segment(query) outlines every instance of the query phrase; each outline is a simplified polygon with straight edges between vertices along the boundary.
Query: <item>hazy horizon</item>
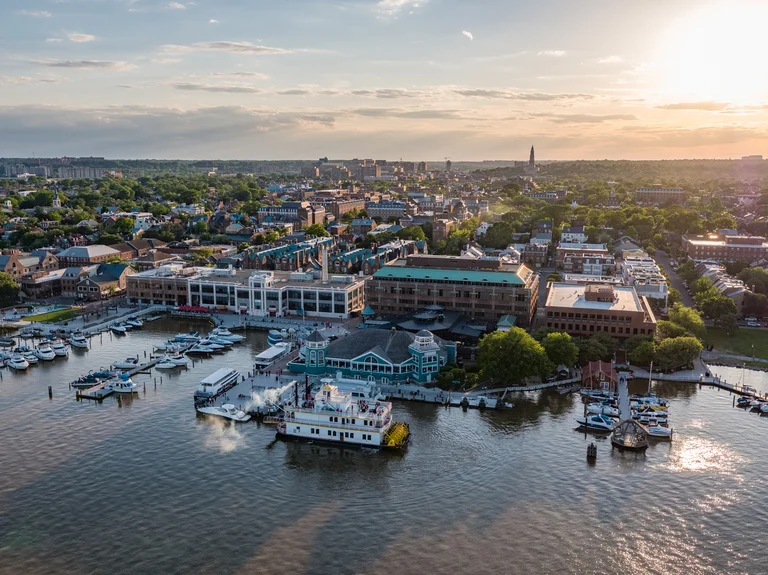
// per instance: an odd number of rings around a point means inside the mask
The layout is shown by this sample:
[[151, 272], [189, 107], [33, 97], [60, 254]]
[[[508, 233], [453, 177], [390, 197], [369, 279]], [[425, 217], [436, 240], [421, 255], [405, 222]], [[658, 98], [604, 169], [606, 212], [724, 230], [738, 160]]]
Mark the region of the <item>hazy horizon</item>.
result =
[[163, 1], [157, 0], [9, 0], [0, 10], [7, 27], [0, 43], [0, 132], [0, 157], [99, 156], [114, 158], [306, 158], [450, 158], [457, 162], [481, 161], [509, 154], [524, 160], [532, 143], [542, 161], [596, 160], [731, 159], [762, 153], [768, 134], [768, 73], [761, 64], [761, 27], [768, 14], [768, 5], [754, 0], [681, 0], [673, 5], [663, 3], [625, 4], [596, 0], [588, 8], [568, 1], [456, 0], [298, 0], [279, 2], [232, 0]]

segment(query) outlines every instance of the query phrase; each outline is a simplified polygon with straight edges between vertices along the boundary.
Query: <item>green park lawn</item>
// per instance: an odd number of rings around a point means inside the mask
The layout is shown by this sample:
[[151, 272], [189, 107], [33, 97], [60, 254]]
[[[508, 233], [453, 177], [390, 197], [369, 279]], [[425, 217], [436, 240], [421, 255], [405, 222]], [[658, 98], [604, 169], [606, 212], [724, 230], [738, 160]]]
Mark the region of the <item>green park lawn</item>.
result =
[[30, 322], [51, 323], [68, 320], [77, 316], [77, 313], [71, 309], [63, 309], [36, 315], [23, 317], [23, 319]]
[[717, 328], [708, 328], [705, 340], [705, 346], [714, 345], [714, 351], [739, 355], [750, 356], [754, 355], [757, 358], [768, 359], [768, 330], [741, 328], [738, 329], [735, 334], [729, 335], [723, 329]]

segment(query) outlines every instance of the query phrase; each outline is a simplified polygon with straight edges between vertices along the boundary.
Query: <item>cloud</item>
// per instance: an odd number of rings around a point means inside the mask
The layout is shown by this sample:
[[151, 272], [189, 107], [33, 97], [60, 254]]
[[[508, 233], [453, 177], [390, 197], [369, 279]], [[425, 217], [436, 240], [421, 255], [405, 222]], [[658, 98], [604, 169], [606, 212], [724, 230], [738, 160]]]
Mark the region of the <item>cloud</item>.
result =
[[167, 8], [173, 10], [184, 10], [187, 8], [184, 4], [177, 2], [169, 2], [171, 3], [167, 4]]
[[536, 54], [539, 56], [554, 57], [562, 57], [564, 56], [568, 53], [562, 50], [545, 50], [544, 51], [540, 51]]
[[31, 17], [38, 18], [48, 18], [52, 16], [51, 12], [44, 10], [19, 10], [15, 12], [18, 15]]
[[581, 93], [552, 93], [530, 92], [515, 92], [497, 89], [454, 89], [453, 93], [466, 97], [492, 99], [500, 99], [530, 101], [552, 101], [582, 99], [588, 100], [594, 98], [593, 95]]
[[611, 56], [605, 57], [598, 60], [598, 63], [602, 64], [606, 64], [617, 63], [623, 62], [623, 60], [620, 56], [612, 55]]
[[244, 94], [249, 93], [253, 94], [263, 92], [260, 89], [248, 86], [236, 85], [217, 85], [211, 84], [189, 83], [180, 82], [171, 84], [171, 87], [177, 90], [192, 91], [203, 91], [217, 93], [221, 93]]
[[462, 31], [461, 33], [465, 36], [471, 41], [474, 39], [472, 33], [468, 31]]
[[581, 114], [565, 114], [543, 113], [533, 113], [529, 116], [535, 117], [548, 118], [552, 123], [567, 124], [594, 124], [618, 120], [633, 121], [638, 119], [636, 116], [628, 114], [609, 114], [603, 115]]
[[422, 3], [426, 3], [428, 0], [380, 0], [375, 4], [374, 9], [380, 17], [394, 17], [400, 14], [404, 10], [418, 8]]
[[151, 62], [159, 64], [169, 64], [178, 63], [184, 61], [180, 58], [155, 58], [151, 60]]
[[371, 89], [353, 90], [348, 93], [355, 96], [372, 97], [386, 99], [411, 98], [424, 96], [424, 94], [420, 92], [409, 91], [402, 89], [384, 88], [386, 89]]
[[47, 60], [32, 60], [31, 63], [43, 66], [57, 68], [84, 69], [97, 69], [121, 71], [125, 71], [135, 69], [135, 65], [122, 61], [81, 60], [64, 60], [51, 59]]
[[307, 95], [310, 93], [309, 90], [303, 89], [287, 89], [285, 90], [276, 91], [278, 95]]
[[94, 41], [97, 38], [93, 35], [80, 33], [68, 33], [67, 37], [69, 41], [79, 43], [85, 43]]
[[657, 109], [672, 110], [708, 111], [723, 111], [730, 107], [729, 103], [718, 102], [714, 101], [701, 101], [697, 102], [682, 102], [665, 104], [656, 106]]
[[47, 38], [45, 41], [48, 43], [59, 43], [64, 41], [60, 38], [55, 38], [51, 37], [53, 38]]
[[209, 23], [212, 24], [217, 24], [220, 22], [216, 19], [209, 19]]
[[274, 47], [255, 45], [249, 42], [231, 41], [213, 41], [209, 42], [201, 42], [188, 45], [180, 45], [168, 44], [161, 47], [164, 52], [173, 53], [182, 53], [196, 51], [227, 52], [243, 54], [261, 55], [286, 54], [292, 53], [292, 50]]
[[351, 110], [351, 114], [380, 119], [383, 118], [425, 119], [437, 119], [456, 120], [464, 118], [459, 110], [422, 109], [414, 110], [395, 108], [360, 108]]
[[257, 72], [237, 71], [239, 72], [217, 72], [210, 74], [213, 76], [225, 77], [229, 76], [234, 77], [251, 77], [251, 78], [264, 80], [269, 79], [269, 76], [265, 74]]

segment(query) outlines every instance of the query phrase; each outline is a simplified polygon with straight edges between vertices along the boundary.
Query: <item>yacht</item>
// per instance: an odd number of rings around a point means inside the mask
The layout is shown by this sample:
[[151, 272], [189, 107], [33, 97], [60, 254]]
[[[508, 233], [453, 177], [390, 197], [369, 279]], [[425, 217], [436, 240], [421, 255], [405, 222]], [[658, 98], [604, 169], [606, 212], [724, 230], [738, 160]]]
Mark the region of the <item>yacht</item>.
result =
[[195, 403], [204, 402], [216, 397], [221, 394], [230, 389], [238, 382], [240, 375], [237, 370], [230, 368], [221, 368], [202, 380], [194, 395]]
[[11, 338], [4, 337], [0, 337], [0, 347], [12, 347], [15, 345], [15, 341]]
[[237, 422], [246, 422], [252, 419], [250, 415], [230, 404], [225, 404], [221, 406], [197, 407], [197, 412], [206, 415], [216, 416], [228, 419]]
[[33, 353], [36, 357], [41, 360], [46, 361], [52, 361], [55, 359], [56, 355], [48, 343], [42, 343], [37, 346]]
[[254, 365], [256, 369], [265, 369], [290, 353], [292, 348], [292, 344], [285, 342], [280, 342], [270, 347], [266, 350], [257, 355], [254, 359]]
[[750, 403], [752, 400], [752, 398], [747, 396], [742, 396], [737, 399], [736, 404], [737, 407], [743, 407], [745, 408], [750, 407]]
[[139, 328], [143, 327], [143, 323], [140, 319], [136, 318], [129, 318], [124, 321], [125, 324], [134, 328]]
[[154, 346], [154, 350], [170, 352], [176, 352], [182, 350], [187, 346], [184, 343], [172, 340], [167, 340], [166, 342]]
[[232, 341], [221, 337], [212, 335], [208, 335], [205, 339], [215, 344], [220, 345], [226, 348], [232, 347], [233, 343]]
[[209, 338], [205, 338], [200, 340], [197, 344], [198, 345], [209, 348], [215, 351], [221, 351], [225, 349], [224, 345], [217, 344], [213, 342]]
[[659, 439], [672, 439], [672, 430], [659, 424], [659, 421], [651, 418], [646, 425], [646, 430], [649, 437], [653, 437]]
[[760, 408], [761, 413], [768, 413], [768, 403], [764, 403]]
[[371, 401], [361, 398], [355, 398], [352, 392], [341, 391], [338, 387], [330, 383], [324, 383], [314, 395], [302, 401], [299, 406], [285, 406], [284, 416], [277, 429], [277, 435], [316, 442], [324, 442], [378, 448], [405, 448], [410, 437], [409, 425], [402, 422], [394, 422], [391, 415], [392, 403], [384, 401]]
[[72, 347], [82, 349], [88, 349], [89, 345], [88, 340], [81, 334], [74, 334], [69, 338], [69, 342]]
[[33, 351], [32, 349], [25, 345], [21, 345], [16, 347], [13, 351], [13, 353], [22, 354], [22, 355]]
[[668, 422], [668, 416], [665, 414], [650, 413], [644, 412], [639, 412], [633, 411], [632, 414], [633, 419], [643, 424], [648, 424], [652, 421], [655, 421], [665, 426]]
[[284, 338], [282, 334], [279, 330], [273, 330], [275, 329], [269, 331], [267, 341], [270, 346], [272, 346], [278, 343], [283, 342]]
[[177, 334], [175, 338], [175, 342], [196, 342], [200, 339], [199, 337], [199, 332], [195, 331], [191, 331], [184, 334]]
[[592, 403], [587, 405], [587, 413], [592, 414], [605, 415], [611, 417], [618, 418], [620, 415], [618, 408], [612, 406], [612, 405], [604, 403]]
[[128, 370], [133, 369], [139, 366], [139, 359], [135, 357], [129, 357], [124, 360], [112, 363], [112, 367], [118, 369], [124, 369]]
[[29, 364], [23, 356], [19, 354], [13, 354], [8, 361], [8, 367], [9, 367], [15, 370], [26, 370], [29, 366]]
[[244, 341], [245, 337], [239, 334], [235, 334], [231, 332], [225, 328], [216, 328], [211, 332], [211, 336], [212, 335], [226, 339], [234, 343], [238, 343]]
[[106, 384], [106, 388], [111, 390], [116, 393], [123, 394], [130, 394], [137, 393], [138, 384], [134, 383], [127, 374], [124, 374], [110, 381]]
[[110, 330], [114, 333], [118, 335], [125, 335], [127, 330], [125, 326], [121, 324], [113, 324], [110, 326]]
[[166, 355], [166, 358], [170, 359], [174, 364], [178, 366], [187, 367], [189, 363], [189, 359], [183, 354], [170, 355], [170, 356]]
[[582, 388], [580, 390], [580, 394], [591, 399], [599, 401], [606, 400], [611, 400], [615, 399], [615, 393], [607, 390], [600, 389], [596, 389]]
[[28, 362], [29, 365], [34, 365], [39, 363], [39, 359], [35, 353], [33, 352], [28, 352], [23, 354], [24, 359]]
[[52, 350], [57, 357], [69, 357], [69, 349], [65, 342], [57, 339], [51, 342], [50, 346]]
[[195, 344], [190, 348], [186, 350], [186, 354], [197, 355], [208, 355], [213, 354], [215, 350], [207, 346], [199, 344]]
[[168, 356], [164, 356], [155, 366], [156, 369], [161, 370], [167, 370], [176, 369], [181, 366], [173, 362]]
[[594, 431], [603, 431], [608, 432], [612, 431], [615, 425], [613, 419], [605, 415], [599, 414], [589, 415], [585, 417], [576, 418], [576, 422], [583, 428]]

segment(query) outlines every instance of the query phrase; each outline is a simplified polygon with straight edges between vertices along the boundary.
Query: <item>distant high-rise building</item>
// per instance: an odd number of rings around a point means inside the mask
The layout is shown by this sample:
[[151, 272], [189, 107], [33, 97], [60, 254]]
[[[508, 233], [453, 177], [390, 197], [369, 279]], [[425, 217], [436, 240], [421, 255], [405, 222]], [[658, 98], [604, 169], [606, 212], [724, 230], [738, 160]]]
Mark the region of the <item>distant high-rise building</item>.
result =
[[451, 172], [452, 170], [452, 161], [450, 160], [446, 160], [446, 162], [445, 166], [446, 172]]
[[535, 167], [535, 157], [534, 146], [532, 146], [530, 151], [529, 162], [529, 169], [533, 170]]
[[428, 167], [428, 166], [427, 162], [423, 162], [423, 161], [418, 163], [417, 171], [422, 173], [427, 171]]

